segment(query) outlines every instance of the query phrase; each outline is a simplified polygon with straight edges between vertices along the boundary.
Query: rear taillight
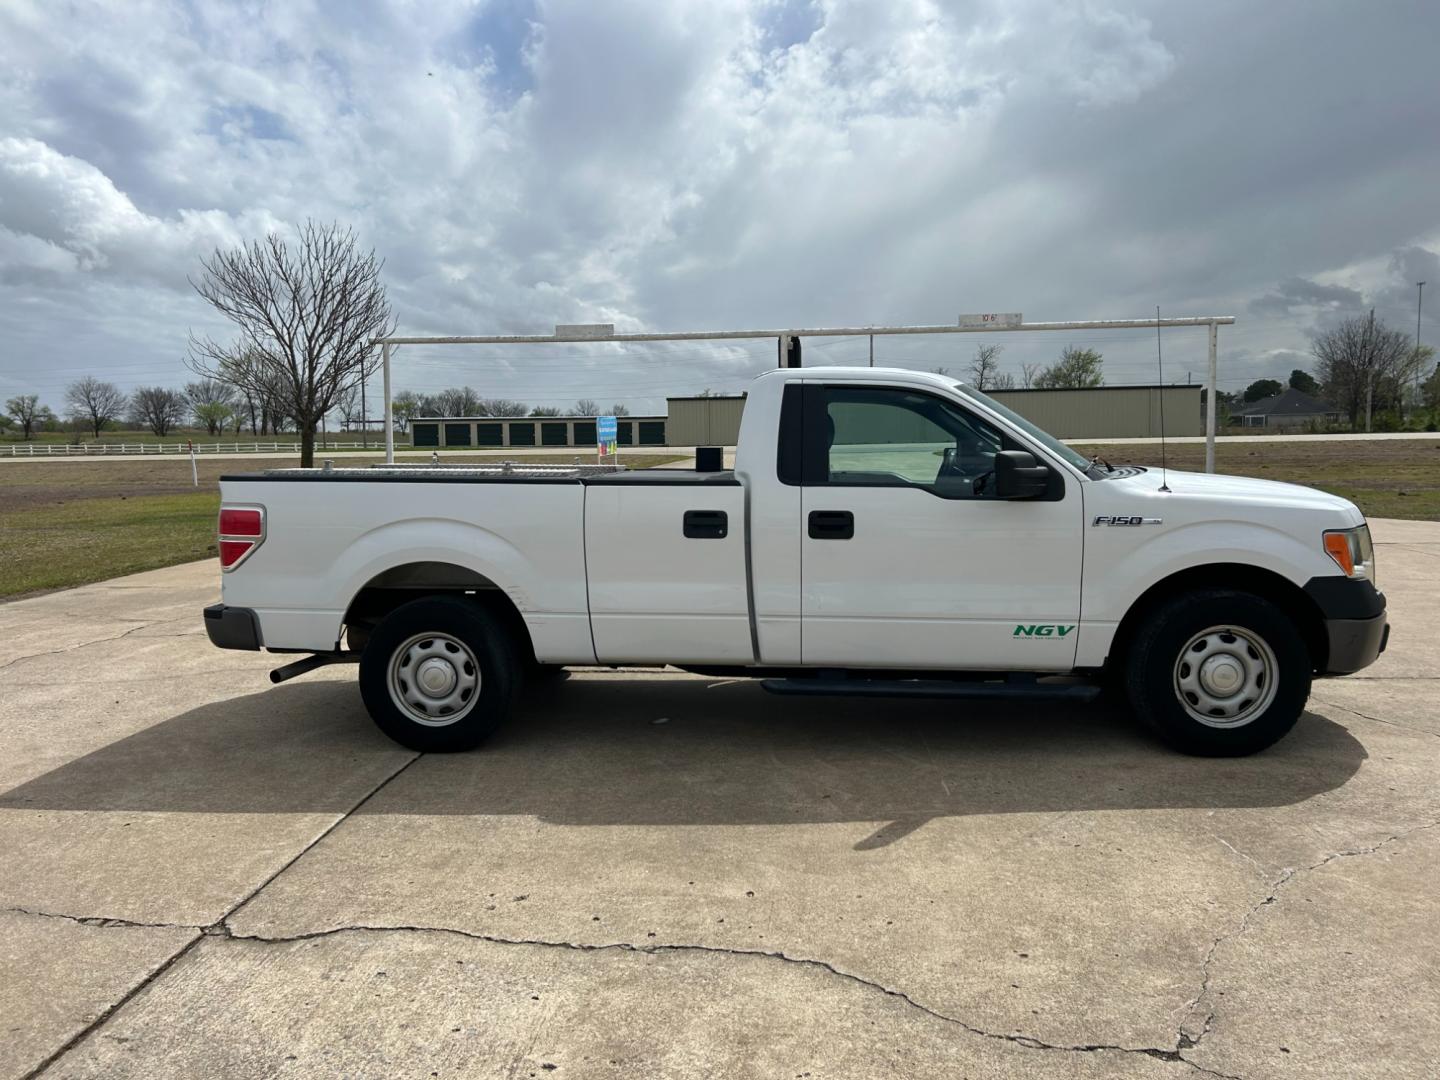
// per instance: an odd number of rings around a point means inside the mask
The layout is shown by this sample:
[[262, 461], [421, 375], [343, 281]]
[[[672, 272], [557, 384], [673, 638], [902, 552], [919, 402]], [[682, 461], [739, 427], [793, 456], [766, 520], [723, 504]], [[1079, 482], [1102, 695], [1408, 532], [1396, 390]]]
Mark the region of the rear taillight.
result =
[[219, 514], [218, 531], [218, 544], [221, 568], [225, 571], [233, 570], [264, 542], [265, 534], [265, 512], [263, 507], [253, 506], [222, 506]]

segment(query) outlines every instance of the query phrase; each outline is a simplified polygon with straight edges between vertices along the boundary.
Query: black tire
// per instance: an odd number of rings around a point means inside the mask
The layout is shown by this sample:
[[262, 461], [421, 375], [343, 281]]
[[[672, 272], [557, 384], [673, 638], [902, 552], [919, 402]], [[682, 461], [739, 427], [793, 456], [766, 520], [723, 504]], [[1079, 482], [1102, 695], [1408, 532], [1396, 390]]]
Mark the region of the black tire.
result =
[[[379, 728], [394, 741], [420, 752], [455, 752], [475, 748], [507, 719], [521, 673], [512, 643], [499, 622], [472, 601], [451, 597], [432, 597], [412, 601], [392, 611], [370, 635], [360, 662], [359, 683], [366, 709]], [[437, 690], [433, 697], [408, 673], [419, 672], [423, 664], [431, 665]], [[396, 695], [412, 704], [403, 705], [391, 696], [391, 664], [396, 664]], [[445, 690], [449, 698], [439, 697], [447, 663], [453, 684]], [[473, 682], [473, 689], [465, 696], [465, 687]]]
[[[1246, 592], [1216, 588], [1199, 590], [1171, 599], [1150, 614], [1133, 637], [1125, 673], [1126, 692], [1135, 711], [1167, 744], [1187, 754], [1218, 757], [1248, 755], [1269, 747], [1290, 731], [1302, 714], [1310, 692], [1312, 661], [1301, 631], [1283, 611], [1268, 600]], [[1242, 687], [1220, 701], [1202, 698], [1183, 687], [1201, 677], [1202, 667], [1186, 661], [1200, 655], [1226, 668], [1214, 677], [1232, 679], [1241, 671]], [[1196, 718], [1200, 712], [1208, 713], [1208, 722]], [[1251, 684], [1258, 677], [1258, 691]]]

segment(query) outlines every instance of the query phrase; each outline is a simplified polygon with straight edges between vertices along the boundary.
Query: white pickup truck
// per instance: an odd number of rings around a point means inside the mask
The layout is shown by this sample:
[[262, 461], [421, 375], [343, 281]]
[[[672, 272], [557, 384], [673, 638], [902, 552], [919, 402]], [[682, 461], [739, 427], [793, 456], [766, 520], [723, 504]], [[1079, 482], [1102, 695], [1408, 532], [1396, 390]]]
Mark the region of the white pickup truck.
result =
[[942, 375], [902, 370], [815, 367], [772, 371], [756, 379], [746, 400], [734, 470], [657, 469], [607, 472], [514, 466], [289, 469], [223, 477], [219, 532], [224, 602], [203, 612], [215, 646], [315, 654], [271, 673], [275, 682], [329, 662], [358, 661], [361, 694], [377, 725], [398, 742], [425, 752], [472, 748], [507, 717], [521, 681], [567, 665], [669, 665], [706, 674], [759, 677], [773, 692], [1089, 700], [1108, 685], [1175, 748], [1204, 755], [1245, 755], [1274, 743], [1298, 721], [1315, 675], [1352, 673], [1375, 661], [1389, 633], [1366, 520], [1351, 502], [1304, 487], [1235, 477], [1129, 468], [1093, 463], [987, 396]]

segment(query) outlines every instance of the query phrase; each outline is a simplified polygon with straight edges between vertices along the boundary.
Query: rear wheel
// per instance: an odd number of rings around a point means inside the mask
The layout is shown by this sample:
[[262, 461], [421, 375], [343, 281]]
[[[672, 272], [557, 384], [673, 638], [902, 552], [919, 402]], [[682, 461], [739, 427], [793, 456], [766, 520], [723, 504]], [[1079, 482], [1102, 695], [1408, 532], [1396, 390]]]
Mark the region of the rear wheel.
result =
[[452, 597], [432, 597], [413, 601], [393, 610], [371, 633], [360, 662], [360, 689], [368, 712], [382, 731], [400, 744], [421, 752], [445, 752], [472, 749], [504, 722], [509, 713], [519, 672], [511, 642], [495, 619], [472, 602]]
[[1177, 597], [1154, 611], [1136, 635], [1126, 669], [1126, 691], [1137, 713], [1169, 744], [1186, 753], [1209, 756], [1239, 756], [1263, 750], [1285, 735], [1301, 717], [1310, 690], [1312, 661], [1298, 626], [1275, 604], [1251, 593], [1209, 588]]

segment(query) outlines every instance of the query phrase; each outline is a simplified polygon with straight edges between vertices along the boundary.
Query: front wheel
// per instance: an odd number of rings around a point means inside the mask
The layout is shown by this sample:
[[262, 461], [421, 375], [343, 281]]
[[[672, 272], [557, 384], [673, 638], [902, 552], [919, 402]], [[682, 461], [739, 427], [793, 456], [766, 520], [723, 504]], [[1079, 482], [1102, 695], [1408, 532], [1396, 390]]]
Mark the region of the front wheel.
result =
[[430, 597], [409, 602], [390, 613], [370, 635], [360, 661], [359, 683], [366, 709], [383, 733], [408, 748], [424, 752], [448, 752], [472, 749], [504, 722], [509, 713], [518, 677], [518, 662], [504, 629], [487, 612], [468, 600], [449, 597]]
[[1207, 756], [1242, 756], [1267, 748], [1289, 732], [1303, 712], [1311, 687], [1311, 658], [1299, 629], [1279, 607], [1257, 595], [1232, 590], [1206, 589], [1176, 597], [1151, 614], [1135, 637], [1126, 668], [1126, 691], [1136, 712], [1169, 744], [1185, 753]]

